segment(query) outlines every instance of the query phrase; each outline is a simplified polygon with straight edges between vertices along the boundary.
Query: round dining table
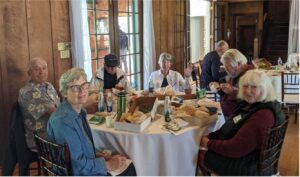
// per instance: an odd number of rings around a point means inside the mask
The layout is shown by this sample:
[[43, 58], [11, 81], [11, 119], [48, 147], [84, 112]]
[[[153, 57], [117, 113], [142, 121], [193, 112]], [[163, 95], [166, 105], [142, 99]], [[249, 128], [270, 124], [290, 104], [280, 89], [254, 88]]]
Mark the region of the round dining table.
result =
[[92, 130], [93, 138], [96, 149], [102, 150], [105, 149], [110, 149], [117, 153], [123, 154], [132, 160], [138, 176], [174, 176], [181, 175], [186, 176], [195, 175], [200, 139], [205, 132], [207, 134], [206, 130], [212, 131], [218, 129], [224, 122], [224, 116], [219, 117], [213, 123], [205, 125], [195, 125], [191, 124], [185, 127], [176, 135], [163, 128], [163, 124], [165, 124], [164, 119], [161, 115], [158, 115], [146, 129], [141, 132], [137, 133], [132, 132], [115, 130], [114, 128], [107, 128], [105, 124], [99, 125], [89, 124]]

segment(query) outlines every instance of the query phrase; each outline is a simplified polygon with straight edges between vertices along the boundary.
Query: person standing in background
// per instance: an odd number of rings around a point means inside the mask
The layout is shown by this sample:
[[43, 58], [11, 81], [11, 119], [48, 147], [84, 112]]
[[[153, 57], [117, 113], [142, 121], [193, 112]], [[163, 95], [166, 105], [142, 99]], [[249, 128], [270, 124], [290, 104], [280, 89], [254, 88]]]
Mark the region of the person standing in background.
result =
[[121, 30], [120, 25], [119, 28], [119, 40], [120, 56], [120, 60], [122, 68], [125, 70], [125, 73], [128, 73], [128, 68], [126, 58], [126, 56], [128, 52], [128, 38], [126, 34], [126, 33]]
[[221, 63], [220, 59], [223, 54], [229, 49], [228, 43], [226, 41], [222, 40], [221, 40], [217, 43], [216, 50], [211, 52], [210, 52], [204, 56], [203, 63], [201, 67], [202, 72], [201, 74], [201, 78], [200, 87], [203, 89], [210, 90], [209, 85], [212, 82], [219, 82], [220, 75], [219, 74]]

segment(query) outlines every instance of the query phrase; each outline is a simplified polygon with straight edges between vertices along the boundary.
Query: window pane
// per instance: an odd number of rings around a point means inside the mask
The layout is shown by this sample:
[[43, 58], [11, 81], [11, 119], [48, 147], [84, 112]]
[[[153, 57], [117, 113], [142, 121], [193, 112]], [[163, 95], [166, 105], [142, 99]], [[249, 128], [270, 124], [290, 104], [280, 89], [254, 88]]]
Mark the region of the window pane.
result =
[[124, 12], [128, 12], [128, 0], [118, 0], [118, 11]]
[[89, 28], [89, 32], [90, 34], [94, 34], [95, 32], [95, 23], [94, 25], [95, 21], [94, 11], [90, 10], [88, 10], [88, 18]]
[[129, 41], [130, 39], [129, 44], [129, 52], [130, 54], [135, 53], [139, 53], [140, 48], [139, 43], [139, 35], [129, 35]]
[[92, 59], [96, 59], [97, 54], [96, 51], [96, 42], [95, 35], [90, 35], [90, 43], [91, 53], [91, 57]]
[[109, 8], [108, 4], [108, 0], [96, 0], [96, 9], [103, 10], [108, 10], [109, 9], [108, 6]]
[[138, 4], [137, 0], [129, 0], [129, 12], [133, 12], [137, 13], [138, 11]]
[[130, 27], [129, 25], [130, 29], [130, 33], [139, 33], [139, 23], [138, 14], [134, 14], [130, 13], [130, 17], [129, 19], [130, 25], [129, 23]]
[[109, 32], [109, 23], [108, 12], [106, 11], [97, 11], [96, 25], [97, 29], [97, 34], [108, 34]]
[[98, 58], [102, 58], [107, 54], [109, 54], [111, 49], [110, 46], [110, 40], [109, 35], [97, 35], [97, 42], [98, 54]]
[[86, 0], [88, 10], [89, 9], [93, 9], [94, 5], [94, 0]]
[[132, 67], [131, 74], [134, 74], [140, 72], [140, 59], [139, 54], [134, 54], [136, 55], [131, 55], [132, 63]]
[[120, 52], [121, 57], [120, 55], [120, 65], [122, 69], [126, 74], [130, 73], [129, 66], [129, 60], [130, 60], [128, 55], [122, 55]]
[[108, 11], [96, 11], [96, 18], [97, 32], [98, 34], [103, 33], [108, 33], [109, 29], [109, 22]]
[[130, 76], [130, 80], [132, 87], [137, 88], [135, 89], [140, 90], [141, 86], [140, 82], [141, 78], [140, 80], [140, 74], [135, 74], [137, 75], [132, 75]]
[[123, 32], [128, 33], [128, 27], [129, 23], [128, 18], [128, 14], [126, 13], [118, 13], [118, 23], [120, 28]]

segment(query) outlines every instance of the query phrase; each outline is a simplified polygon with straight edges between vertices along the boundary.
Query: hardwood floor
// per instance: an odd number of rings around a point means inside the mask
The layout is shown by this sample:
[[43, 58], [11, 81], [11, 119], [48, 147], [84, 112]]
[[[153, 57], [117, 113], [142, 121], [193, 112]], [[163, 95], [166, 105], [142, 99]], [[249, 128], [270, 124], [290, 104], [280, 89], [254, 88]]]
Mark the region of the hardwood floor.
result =
[[290, 118], [289, 123], [284, 142], [282, 149], [280, 158], [279, 163], [279, 171], [281, 176], [299, 176], [299, 119], [297, 124], [296, 125], [294, 121], [295, 119], [294, 114], [289, 114]]

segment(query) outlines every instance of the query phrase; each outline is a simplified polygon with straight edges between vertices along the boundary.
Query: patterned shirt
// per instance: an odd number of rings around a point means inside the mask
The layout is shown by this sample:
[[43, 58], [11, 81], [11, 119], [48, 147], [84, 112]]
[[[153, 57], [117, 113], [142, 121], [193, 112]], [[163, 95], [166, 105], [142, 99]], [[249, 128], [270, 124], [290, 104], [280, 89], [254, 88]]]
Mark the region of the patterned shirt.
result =
[[24, 119], [25, 133], [26, 141], [27, 145], [32, 151], [36, 151], [36, 147], [33, 135], [33, 131], [37, 131], [41, 136], [46, 135], [46, 127], [49, 117], [46, 113], [48, 112], [49, 108], [58, 106], [60, 101], [57, 93], [53, 85], [47, 82], [43, 84], [39, 84], [29, 81], [27, 85], [20, 89], [19, 94], [18, 102], [19, 102]]

